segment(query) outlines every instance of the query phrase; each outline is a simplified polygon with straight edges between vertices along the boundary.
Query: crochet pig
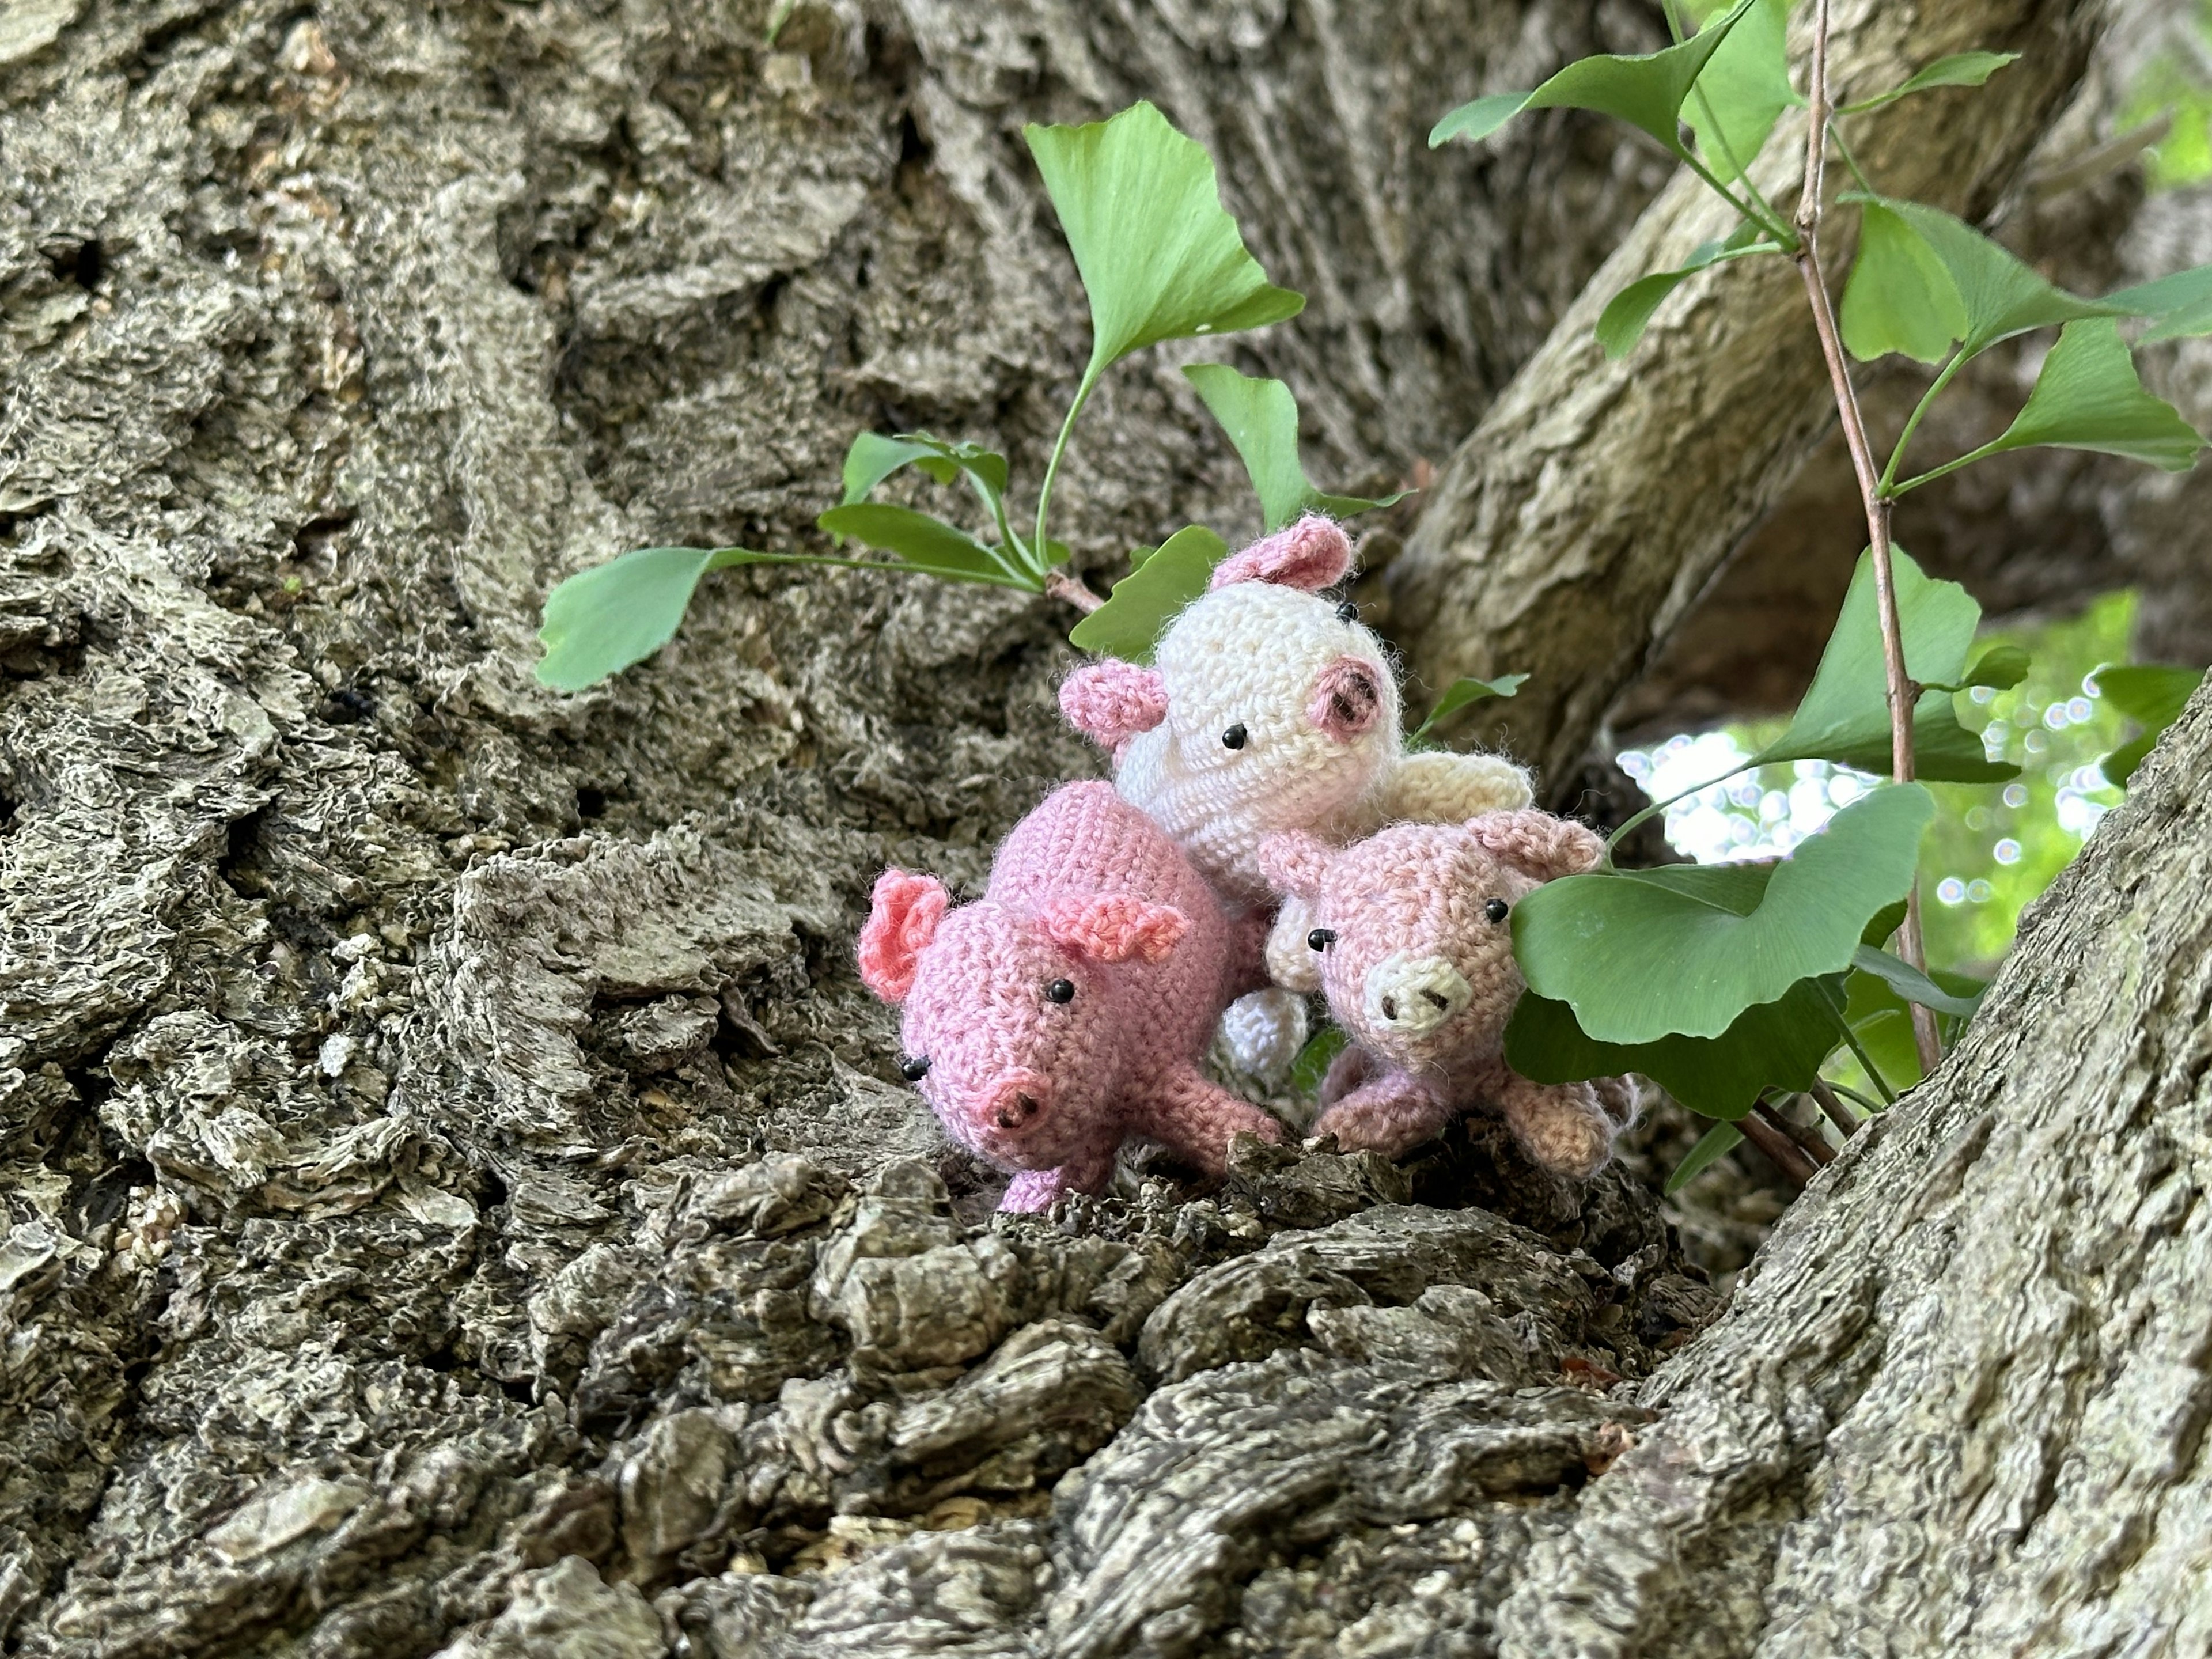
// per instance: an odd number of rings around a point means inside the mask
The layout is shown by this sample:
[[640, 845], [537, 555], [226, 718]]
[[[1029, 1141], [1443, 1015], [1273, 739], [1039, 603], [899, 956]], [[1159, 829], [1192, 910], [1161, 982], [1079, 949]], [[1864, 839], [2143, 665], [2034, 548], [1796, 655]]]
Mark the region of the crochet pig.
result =
[[1000, 1206], [1007, 1210], [1042, 1210], [1066, 1191], [1102, 1191], [1118, 1146], [1130, 1134], [1153, 1136], [1218, 1175], [1231, 1137], [1240, 1130], [1279, 1139], [1276, 1120], [1201, 1076], [1197, 1062], [1229, 997], [1259, 979], [1254, 930], [1237, 926], [1171, 840], [1102, 781], [1062, 786], [1018, 824], [998, 850], [984, 898], [956, 909], [937, 879], [889, 869], [877, 882], [858, 951], [863, 982], [902, 1012], [903, 1066], [954, 1140], [1015, 1176]]
[[1397, 825], [1339, 850], [1307, 834], [1277, 836], [1261, 845], [1258, 858], [1277, 890], [1305, 903], [1295, 925], [1279, 918], [1267, 945], [1270, 969], [1287, 985], [1324, 991], [1333, 1016], [1352, 1041], [1328, 1074], [1314, 1133], [1393, 1157], [1436, 1135], [1451, 1119], [1485, 1101], [1495, 1107], [1535, 1162], [1555, 1172], [1587, 1177], [1607, 1161], [1614, 1137], [1635, 1115], [1635, 1089], [1625, 1079], [1540, 1085], [1511, 1071], [1502, 1055], [1502, 1031], [1525, 986], [1510, 951], [1510, 907], [1540, 882], [1595, 867], [1602, 845], [1585, 827], [1534, 810], [1489, 813], [1455, 825]]
[[[1271, 913], [1276, 905], [1256, 854], [1269, 835], [1301, 830], [1340, 845], [1394, 821], [1456, 822], [1480, 812], [1526, 807], [1532, 796], [1527, 772], [1498, 756], [1404, 750], [1400, 696], [1381, 641], [1358, 622], [1356, 606], [1321, 596], [1351, 570], [1352, 550], [1340, 526], [1313, 514], [1222, 562], [1206, 593], [1188, 605], [1161, 635], [1151, 669], [1110, 660], [1079, 669], [1061, 686], [1060, 704], [1071, 724], [1113, 752], [1116, 788], [1166, 829], [1230, 904]], [[1265, 1075], [1303, 1042], [1304, 1007], [1295, 999], [1265, 991], [1240, 1001], [1224, 1028], [1240, 1064]]]

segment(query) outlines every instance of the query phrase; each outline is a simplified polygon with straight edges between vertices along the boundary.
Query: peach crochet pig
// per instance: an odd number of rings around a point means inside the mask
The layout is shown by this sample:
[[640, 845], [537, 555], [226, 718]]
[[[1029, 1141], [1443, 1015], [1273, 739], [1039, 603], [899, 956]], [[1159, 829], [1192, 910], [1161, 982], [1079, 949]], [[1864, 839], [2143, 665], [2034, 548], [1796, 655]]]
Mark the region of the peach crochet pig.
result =
[[1485, 1102], [1499, 1111], [1533, 1159], [1552, 1171], [1586, 1177], [1606, 1164], [1615, 1136], [1634, 1116], [1637, 1096], [1626, 1079], [1542, 1085], [1513, 1073], [1502, 1056], [1502, 1032], [1525, 986], [1510, 950], [1510, 907], [1540, 882], [1595, 867], [1602, 843], [1584, 826], [1535, 810], [1489, 813], [1455, 825], [1397, 825], [1339, 850], [1305, 833], [1275, 836], [1261, 845], [1258, 858], [1277, 890], [1304, 902], [1294, 921], [1287, 909], [1268, 939], [1269, 966], [1281, 982], [1325, 993], [1332, 1015], [1351, 1040], [1328, 1074], [1315, 1133], [1394, 1157], [1436, 1135], [1455, 1117]]
[[878, 880], [859, 947], [862, 979], [873, 993], [902, 1009], [905, 1068], [954, 1140], [1014, 1176], [1001, 1208], [1042, 1210], [1066, 1191], [1101, 1192], [1110, 1176], [1115, 1150], [1128, 1135], [1153, 1136], [1218, 1175], [1231, 1137], [1241, 1130], [1279, 1140], [1277, 1121], [1200, 1075], [1197, 1064], [1225, 1003], [1259, 978], [1255, 930], [1235, 923], [1172, 841], [1105, 783], [1091, 781], [1060, 787], [1011, 832], [997, 853], [984, 898], [956, 909], [937, 879], [890, 869]]
[[[1062, 684], [1060, 703], [1070, 723], [1113, 752], [1116, 789], [1168, 831], [1230, 904], [1270, 914], [1276, 905], [1256, 854], [1268, 836], [1301, 830], [1338, 845], [1395, 821], [1456, 822], [1480, 812], [1527, 806], [1532, 793], [1525, 770], [1495, 755], [1405, 751], [1399, 694], [1382, 641], [1358, 622], [1356, 606], [1321, 595], [1352, 569], [1352, 549], [1339, 525], [1311, 514], [1221, 562], [1206, 592], [1183, 610], [1159, 638], [1152, 668], [1110, 660], [1080, 668]], [[1252, 1069], [1267, 1051], [1295, 1053], [1304, 1011], [1292, 1000], [1264, 994], [1239, 1004], [1228, 1027], [1240, 1061]]]

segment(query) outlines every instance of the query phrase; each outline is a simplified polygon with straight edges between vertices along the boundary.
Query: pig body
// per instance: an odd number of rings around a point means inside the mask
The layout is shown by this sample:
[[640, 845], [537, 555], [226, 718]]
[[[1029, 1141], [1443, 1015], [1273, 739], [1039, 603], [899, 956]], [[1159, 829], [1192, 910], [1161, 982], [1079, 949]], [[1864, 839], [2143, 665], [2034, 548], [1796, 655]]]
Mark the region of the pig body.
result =
[[1558, 1173], [1587, 1177], [1607, 1161], [1615, 1136], [1635, 1115], [1636, 1091], [1626, 1079], [1545, 1085], [1518, 1075], [1504, 1060], [1502, 1032], [1525, 987], [1511, 952], [1510, 908], [1541, 881], [1595, 867], [1602, 848], [1586, 827], [1535, 811], [1490, 813], [1456, 825], [1396, 825], [1340, 850], [1304, 834], [1280, 836], [1265, 844], [1260, 858], [1278, 889], [1302, 902], [1296, 924], [1279, 921], [1267, 948], [1276, 977], [1326, 994], [1332, 1015], [1352, 1040], [1327, 1077], [1315, 1133], [1394, 1157], [1437, 1134], [1453, 1118], [1485, 1103], [1497, 1109], [1535, 1162]]
[[[1320, 515], [1310, 515], [1222, 562], [1208, 592], [1189, 605], [1162, 634], [1152, 668], [1106, 661], [1079, 670], [1063, 684], [1060, 703], [1071, 723], [1113, 752], [1116, 789], [1166, 830], [1231, 907], [1267, 919], [1278, 908], [1257, 854], [1270, 836], [1298, 831], [1340, 846], [1395, 821], [1456, 822], [1481, 812], [1527, 806], [1532, 785], [1524, 769], [1495, 755], [1405, 751], [1399, 693], [1381, 640], [1359, 623], [1356, 608], [1319, 592], [1349, 574], [1352, 551], [1340, 526]], [[1303, 1005], [1279, 994], [1249, 996], [1224, 1030], [1241, 1065], [1266, 1075], [1261, 1056], [1294, 1054], [1303, 1038]]]
[[1203, 1077], [1197, 1062], [1230, 997], [1260, 980], [1256, 931], [1230, 916], [1204, 879], [1158, 826], [1102, 782], [1064, 785], [1018, 825], [999, 850], [984, 898], [956, 909], [935, 878], [889, 870], [878, 880], [860, 944], [861, 976], [873, 992], [901, 1008], [906, 1069], [953, 1139], [1015, 1176], [1001, 1207], [1042, 1209], [1066, 1191], [1102, 1191], [1121, 1142], [1134, 1133], [1160, 1139], [1210, 1173], [1219, 1173], [1231, 1135], [1242, 1130], [1279, 1139], [1275, 1120]]

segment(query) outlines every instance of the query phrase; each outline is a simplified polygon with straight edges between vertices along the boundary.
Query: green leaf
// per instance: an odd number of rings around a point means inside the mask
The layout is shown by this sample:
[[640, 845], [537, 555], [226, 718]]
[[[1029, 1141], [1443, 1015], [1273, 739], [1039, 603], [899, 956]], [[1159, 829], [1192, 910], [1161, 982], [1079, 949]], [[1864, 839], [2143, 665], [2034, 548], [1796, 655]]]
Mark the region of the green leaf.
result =
[[850, 536], [871, 546], [895, 553], [918, 569], [947, 580], [975, 581], [1036, 591], [1036, 584], [1016, 576], [994, 552], [951, 524], [913, 509], [889, 504], [868, 502], [842, 506], [820, 514], [816, 523], [824, 531], [839, 537]]
[[1959, 686], [1946, 688], [1956, 690], [1977, 687], [2006, 690], [2023, 681], [2031, 665], [2031, 657], [2024, 647], [2008, 643], [1991, 647], [1975, 661]]
[[1427, 142], [1432, 149], [1456, 137], [1478, 142], [1487, 137], [1528, 106], [1532, 94], [1516, 92], [1506, 92], [1485, 95], [1453, 109], [1432, 128]]
[[1522, 996], [1504, 1032], [1504, 1055], [1511, 1068], [1535, 1082], [1560, 1083], [1636, 1072], [1650, 1078], [1686, 1108], [1703, 1115], [1730, 1120], [1744, 1116], [1766, 1089], [1807, 1090], [1842, 1038], [1831, 995], [1840, 1000], [1842, 981], [1832, 975], [1798, 981], [1778, 999], [1746, 1008], [1717, 1038], [1672, 1035], [1640, 1043], [1601, 1042], [1584, 1033], [1568, 1004], [1528, 993]]
[[1652, 315], [1672, 291], [1695, 273], [1695, 268], [1686, 267], [1645, 276], [1617, 293], [1604, 308], [1594, 331], [1608, 359], [1617, 361], [1629, 352], [1640, 339]]
[[2068, 324], [2048, 356], [2027, 404], [2004, 434], [1974, 453], [1974, 457], [2031, 447], [2058, 447], [2117, 455], [2175, 471], [2189, 469], [2206, 441], [2169, 404], [2145, 392], [2114, 320], [2100, 318]]
[[1188, 605], [1205, 592], [1214, 567], [1229, 550], [1222, 538], [1206, 527], [1193, 526], [1179, 531], [1116, 585], [1106, 603], [1079, 623], [1068, 637], [1079, 648], [1147, 665], [1162, 631]]
[[1755, 0], [1706, 64], [1682, 111], [1710, 169], [1725, 183], [1741, 177], [1763, 148], [1783, 110], [1799, 101], [1789, 77], [1785, 37], [1790, 0]]
[[1408, 746], [1422, 744], [1436, 726], [1463, 708], [1488, 697], [1512, 697], [1530, 676], [1526, 673], [1510, 673], [1487, 681], [1472, 678], [1462, 678], [1449, 687], [1424, 720], [1407, 739]]
[[1733, 1122], [1717, 1122], [1704, 1135], [1667, 1179], [1663, 1190], [1668, 1194], [1673, 1194], [1744, 1140], [1743, 1135]]
[[1971, 51], [1942, 57], [1923, 67], [1899, 87], [1883, 94], [1839, 106], [1838, 113], [1858, 113], [1875, 109], [1911, 94], [1943, 87], [1978, 87], [1985, 83], [1994, 73], [2017, 59], [2021, 53]]
[[2205, 677], [2206, 671], [2168, 665], [2138, 665], [2099, 668], [2094, 677], [2100, 696], [2120, 713], [2142, 724], [2144, 729], [2138, 736], [2102, 758], [2100, 767], [2107, 781], [2124, 787], [2164, 732], [2173, 723]]
[[[1855, 969], [1846, 978], [1844, 1018], [1884, 1079], [1892, 1088], [1900, 1091], [1916, 1085], [1923, 1077], [1910, 1007], [1885, 975]], [[1985, 988], [1984, 981], [1938, 969], [1930, 976], [1938, 988], [1955, 1002], [1973, 1004]], [[1947, 1050], [1966, 1021], [1939, 1011], [1939, 1022]]]
[[1887, 209], [1926, 243], [1950, 276], [1965, 313], [1962, 353], [1970, 358], [1997, 341], [2034, 329], [2088, 318], [2117, 314], [2114, 307], [2074, 295], [2053, 286], [2003, 247], [1954, 216], [1923, 204], [1851, 192], [1842, 200]]
[[1221, 206], [1213, 162], [1201, 146], [1176, 131], [1153, 105], [1142, 100], [1105, 122], [1076, 126], [1027, 126], [1024, 134], [1060, 220], [1089, 299], [1094, 334], [1085, 385], [1121, 356], [1163, 340], [1243, 331], [1295, 316], [1304, 306], [1303, 295], [1271, 286], [1243, 242], [1234, 218]]
[[1842, 301], [1840, 318], [1842, 340], [1855, 359], [1868, 362], [1893, 351], [1930, 363], [1941, 361], [1967, 329], [1966, 310], [1948, 270], [1929, 242], [1889, 208], [1870, 201], [1863, 204], [1860, 246]]
[[1691, 159], [1679, 133], [1683, 104], [1704, 70], [1738, 23], [1759, 0], [1739, 0], [1729, 10], [1691, 39], [1652, 54], [1638, 56], [1597, 55], [1571, 63], [1528, 94], [1493, 94], [1452, 110], [1431, 131], [1431, 149], [1455, 137], [1484, 139], [1524, 108], [1577, 107], [1615, 116], [1644, 131], [1680, 159]]
[[[937, 457], [935, 448], [911, 439], [893, 437], [866, 430], [854, 437], [847, 454], [842, 471], [843, 491], [842, 505], [850, 505], [864, 501], [888, 477], [907, 465]], [[939, 482], [949, 482], [949, 468], [939, 475]]]
[[[1810, 688], [1783, 735], [1746, 764], [1749, 766], [1803, 759], [1821, 759], [1880, 775], [1891, 770], [1892, 743], [1886, 672], [1870, 553], [1863, 555]], [[1908, 675], [1929, 687], [1959, 684], [1981, 611], [1960, 584], [1929, 579], [1901, 549], [1893, 550], [1893, 568]], [[1959, 726], [1952, 692], [1933, 689], [1922, 695], [1913, 713], [1916, 770], [1920, 778], [1948, 781], [1994, 781], [2017, 775], [2016, 767], [1987, 760], [1981, 738]]]
[[562, 580], [547, 598], [539, 637], [546, 650], [535, 672], [540, 682], [557, 690], [575, 692], [654, 653], [672, 638], [680, 624], [698, 580], [720, 556], [715, 550], [688, 548], [653, 548], [635, 550]]
[[2104, 302], [2133, 315], [2154, 318], [2154, 326], [2142, 336], [2140, 344], [2212, 333], [2212, 264], [2194, 268], [2106, 295]]
[[1312, 484], [1303, 470], [1297, 452], [1298, 412], [1294, 397], [1284, 381], [1247, 376], [1224, 364], [1186, 365], [1182, 372], [1224, 429], [1241, 458], [1261, 502], [1265, 531], [1273, 533], [1309, 510], [1320, 510], [1339, 518], [1391, 504], [1402, 498], [1403, 491], [1380, 500], [1323, 494]]
[[1512, 911], [1514, 949], [1528, 986], [1539, 995], [1570, 1004], [1583, 1032], [1603, 1042], [1638, 1044], [1674, 1035], [1719, 1037], [1747, 1008], [1782, 998], [1798, 981], [1847, 969], [1869, 917], [1910, 890], [1922, 834], [1934, 812], [1933, 799], [1917, 784], [1880, 787], [1847, 806], [1786, 860], [1772, 866], [1678, 866], [1633, 872], [1609, 870], [1552, 881], [1525, 896]]
[[[1881, 979], [1901, 998], [1961, 1018], [1969, 1018], [1977, 1012], [1984, 985], [1979, 981], [1966, 981], [1973, 989], [1964, 994], [1947, 988], [1895, 955], [1863, 943], [1853, 956], [1854, 969]], [[1964, 976], [1947, 975], [1955, 982]]]
[[817, 555], [764, 553], [740, 548], [714, 550], [665, 547], [635, 550], [564, 580], [547, 596], [539, 638], [546, 650], [534, 670], [539, 682], [557, 691], [577, 692], [653, 654], [674, 635], [701, 577], [710, 569], [750, 564], [799, 564], [900, 571], [915, 567]]
[[1309, 1098], [1317, 1097], [1328, 1069], [1338, 1054], [1347, 1046], [1348, 1036], [1339, 1025], [1325, 1023], [1312, 1035], [1293, 1062], [1290, 1075], [1290, 1085], [1297, 1095]]
[[1698, 246], [1681, 267], [1646, 276], [1617, 293], [1604, 309], [1594, 331], [1609, 359], [1617, 360], [1634, 348], [1660, 304], [1684, 281], [1717, 261], [1750, 252], [1780, 252], [1779, 246], [1763, 240], [1760, 228], [1747, 221], [1726, 239], [1710, 240]]

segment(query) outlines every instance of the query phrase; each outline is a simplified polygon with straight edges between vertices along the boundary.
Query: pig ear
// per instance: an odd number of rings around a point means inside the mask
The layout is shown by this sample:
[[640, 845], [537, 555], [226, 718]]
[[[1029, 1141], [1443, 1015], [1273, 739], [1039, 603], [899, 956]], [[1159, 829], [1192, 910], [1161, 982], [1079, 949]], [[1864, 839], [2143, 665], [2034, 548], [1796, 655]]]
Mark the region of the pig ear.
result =
[[949, 892], [938, 879], [888, 868], [878, 878], [872, 891], [871, 913], [859, 939], [859, 959], [862, 982], [882, 1000], [896, 1006], [905, 999], [914, 984], [917, 956], [932, 942], [949, 902]]
[[1158, 726], [1168, 712], [1164, 682], [1158, 671], [1117, 660], [1108, 660], [1079, 669], [1060, 685], [1060, 702], [1065, 716], [1074, 728], [1103, 746], [1117, 750], [1133, 736]]
[[1496, 858], [1540, 882], [1589, 871], [1599, 865], [1603, 853], [1603, 842], [1585, 825], [1537, 810], [1492, 812], [1471, 818], [1464, 827], [1472, 838]]
[[1314, 592], [1331, 585], [1346, 574], [1352, 564], [1352, 549], [1343, 530], [1336, 523], [1317, 514], [1308, 514], [1287, 528], [1263, 538], [1223, 561], [1214, 570], [1209, 587], [1215, 590], [1243, 581], [1262, 581]]
[[1267, 836], [1257, 848], [1257, 860], [1264, 878], [1276, 892], [1285, 896], [1310, 899], [1317, 896], [1333, 855], [1330, 848], [1317, 838], [1300, 830]]
[[1045, 931], [1058, 944], [1074, 953], [1103, 962], [1119, 963], [1136, 958], [1152, 963], [1164, 959], [1188, 930], [1188, 918], [1174, 907], [1146, 902], [1121, 895], [1100, 895], [1060, 901], [1046, 907], [1040, 915]]

